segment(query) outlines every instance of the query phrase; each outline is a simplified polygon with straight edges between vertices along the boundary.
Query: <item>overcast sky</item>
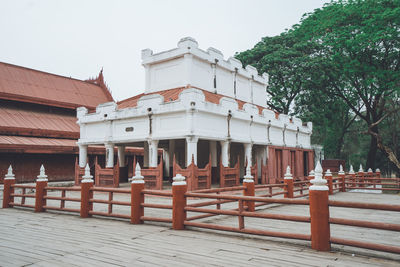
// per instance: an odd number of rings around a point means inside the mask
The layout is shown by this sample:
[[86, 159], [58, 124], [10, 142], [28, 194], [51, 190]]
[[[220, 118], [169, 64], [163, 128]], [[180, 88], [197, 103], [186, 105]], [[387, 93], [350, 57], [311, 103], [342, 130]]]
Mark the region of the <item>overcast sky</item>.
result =
[[222, 51], [226, 59], [238, 52], [252, 48], [262, 37], [277, 35], [298, 22], [303, 14], [323, 6], [328, 0], [241, 0], [181, 0], [104, 1], [96, 0], [91, 1], [81, 0], [0, 0], [0, 61], [23, 66], [61, 75], [82, 79], [96, 76], [103, 66], [105, 79], [110, 88], [115, 99], [120, 100], [144, 92], [144, 71], [141, 65], [141, 49], [149, 48], [156, 52], [175, 48], [180, 38], [190, 36], [197, 40], [200, 48], [205, 50], [210, 46]]

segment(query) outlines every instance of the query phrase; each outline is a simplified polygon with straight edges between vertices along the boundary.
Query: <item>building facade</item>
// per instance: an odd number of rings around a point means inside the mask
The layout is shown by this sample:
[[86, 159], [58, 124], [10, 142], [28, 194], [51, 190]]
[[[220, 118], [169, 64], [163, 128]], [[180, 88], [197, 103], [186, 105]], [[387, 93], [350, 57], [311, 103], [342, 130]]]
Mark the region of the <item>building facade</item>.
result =
[[89, 146], [104, 145], [107, 152], [106, 167], [114, 166], [114, 148], [118, 146], [118, 156], [123, 164], [125, 146], [144, 147], [144, 159], [142, 167], [151, 169], [159, 166], [161, 158], [157, 156], [157, 149], [163, 149], [162, 163], [165, 178], [172, 176], [174, 161], [182, 167], [193, 164], [202, 169], [210, 164], [212, 168], [212, 182], [217, 183], [223, 174], [220, 169], [236, 167], [240, 170], [238, 176], [243, 177], [246, 162], [252, 165], [257, 178], [265, 184], [282, 180], [287, 165], [291, 166], [294, 176], [300, 178], [306, 176], [314, 166], [314, 153], [311, 147], [310, 138], [312, 131], [312, 123], [303, 123], [300, 119], [277, 113], [268, 108], [266, 88], [268, 84], [268, 75], [264, 73], [260, 76], [255, 68], [251, 66], [242, 67], [241, 62], [234, 58], [225, 59], [220, 51], [212, 47], [205, 51], [199, 48], [197, 42], [192, 38], [188, 37], [180, 40], [176, 48], [156, 54], [149, 49], [142, 50], [142, 63], [145, 69], [146, 81], [145, 92], [117, 103], [109, 102], [98, 105], [94, 113], [84, 107], [77, 108], [78, 123], [80, 127], [79, 150], [79, 166], [84, 167], [86, 163], [86, 156]]

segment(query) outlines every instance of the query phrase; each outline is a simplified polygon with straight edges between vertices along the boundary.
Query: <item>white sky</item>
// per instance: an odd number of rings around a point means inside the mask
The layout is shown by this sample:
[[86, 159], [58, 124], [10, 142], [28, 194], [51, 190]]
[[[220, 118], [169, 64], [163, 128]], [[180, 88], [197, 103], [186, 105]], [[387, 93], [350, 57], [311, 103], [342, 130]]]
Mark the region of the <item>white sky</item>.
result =
[[322, 6], [327, 0], [174, 0], [110, 1], [91, 0], [35, 0], [0, 0], [0, 61], [79, 79], [85, 79], [96, 76], [103, 66], [105, 79], [110, 88], [115, 99], [121, 100], [144, 91], [144, 71], [141, 65], [141, 49], [149, 48], [156, 52], [175, 48], [180, 38], [190, 36], [197, 40], [201, 49], [206, 49], [211, 46], [223, 52], [226, 59], [238, 52], [252, 48], [263, 36], [275, 36], [298, 22], [302, 15]]

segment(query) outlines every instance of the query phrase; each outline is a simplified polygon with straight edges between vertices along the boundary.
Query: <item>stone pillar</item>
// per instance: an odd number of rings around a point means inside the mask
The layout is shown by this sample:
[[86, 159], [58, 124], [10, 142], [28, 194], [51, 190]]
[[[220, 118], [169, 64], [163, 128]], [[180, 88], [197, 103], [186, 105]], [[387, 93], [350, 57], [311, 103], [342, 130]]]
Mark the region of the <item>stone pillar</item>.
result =
[[79, 167], [84, 168], [87, 162], [87, 151], [88, 147], [89, 146], [80, 144], [78, 145], [79, 149]]
[[244, 146], [244, 150], [245, 156], [244, 162], [245, 164], [247, 159], [247, 166], [252, 166], [252, 143], [244, 143], [243, 146]]
[[125, 146], [118, 146], [118, 153], [119, 167], [125, 167]]
[[149, 167], [157, 167], [158, 163], [158, 144], [159, 140], [150, 140], [148, 141], [149, 149]]
[[144, 167], [149, 167], [149, 146], [148, 141], [144, 141]]
[[197, 146], [198, 138], [196, 137], [187, 137], [186, 140], [186, 148], [187, 146], [186, 153], [186, 166], [188, 166], [191, 164], [192, 158], [192, 156], [194, 160], [194, 164], [198, 165], [197, 164]]
[[330, 226], [329, 222], [328, 189], [326, 185], [326, 180], [322, 178], [322, 168], [319, 160], [315, 169], [315, 178], [311, 181], [312, 185], [309, 189], [309, 199], [310, 203], [309, 206], [310, 210], [311, 228], [311, 248], [320, 251], [330, 251]]
[[114, 144], [110, 143], [106, 143], [105, 145], [106, 149], [106, 168], [113, 168], [114, 166]]
[[217, 142], [215, 141], [208, 141], [211, 143], [209, 143], [211, 158], [211, 167], [217, 167]]
[[221, 141], [221, 157], [222, 165], [225, 167], [229, 167], [229, 152], [230, 142], [228, 141]]

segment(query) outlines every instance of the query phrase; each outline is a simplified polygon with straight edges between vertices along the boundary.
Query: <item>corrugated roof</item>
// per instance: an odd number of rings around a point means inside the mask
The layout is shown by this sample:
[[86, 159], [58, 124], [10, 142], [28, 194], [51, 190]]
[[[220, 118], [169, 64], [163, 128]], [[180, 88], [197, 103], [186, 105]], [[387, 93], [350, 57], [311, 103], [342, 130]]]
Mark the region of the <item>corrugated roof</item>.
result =
[[[188, 89], [184, 87], [180, 87], [178, 88], [171, 89], [145, 94], [143, 93], [127, 99], [121, 101], [117, 103], [119, 109], [131, 107], [136, 107], [138, 101], [142, 96], [147, 95], [158, 94], [164, 96], [164, 102], [169, 102], [177, 100], [179, 98], [179, 94], [185, 89]], [[243, 109], [243, 107], [247, 102], [223, 95], [215, 93], [210, 92], [200, 88], [192, 87], [200, 90], [204, 93], [206, 101], [212, 103], [219, 104], [221, 97], [225, 97], [233, 99], [238, 103], [239, 109]], [[262, 114], [262, 110], [267, 108], [256, 105], [259, 110], [259, 114]]]
[[76, 144], [77, 140], [64, 139], [50, 138], [28, 137], [20, 136], [12, 136], [0, 135], [0, 146], [4, 147], [8, 145], [13, 148], [16, 146], [39, 146], [62, 147], [68, 147], [72, 148], [77, 146]]
[[16, 107], [2, 107], [0, 110], [0, 134], [11, 134], [37, 136], [57, 137], [72, 138], [79, 138], [79, 127], [76, 122], [77, 119], [73, 116], [62, 114], [49, 113], [44, 111], [24, 109], [20, 109]]
[[48, 73], [6, 63], [0, 62], [0, 98], [48, 105], [74, 109], [80, 106], [84, 106], [91, 109], [95, 108], [98, 104], [106, 102], [113, 101], [112, 96], [106, 88], [93, 83]]

